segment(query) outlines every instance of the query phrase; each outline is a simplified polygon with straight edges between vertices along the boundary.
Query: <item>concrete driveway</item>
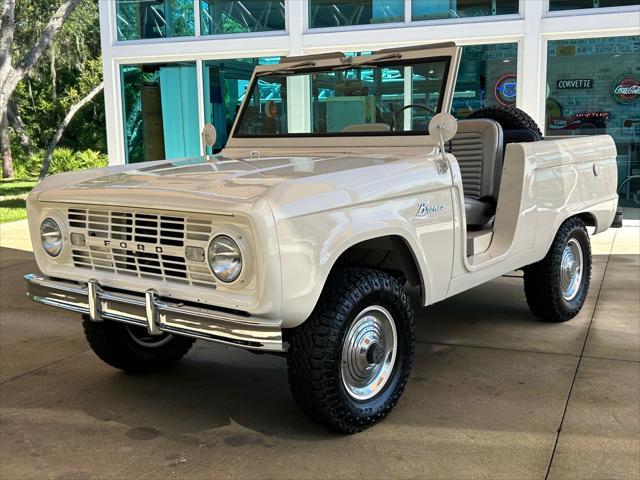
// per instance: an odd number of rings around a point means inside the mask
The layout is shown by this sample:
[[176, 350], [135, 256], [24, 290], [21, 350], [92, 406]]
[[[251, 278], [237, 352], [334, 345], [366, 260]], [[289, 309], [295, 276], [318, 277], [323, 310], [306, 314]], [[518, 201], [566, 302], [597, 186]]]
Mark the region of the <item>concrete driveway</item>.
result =
[[207, 478], [360, 478], [369, 480], [377, 478], [640, 479], [640, 228], [630, 227], [594, 237], [595, 262], [589, 299], [580, 316], [567, 324], [541, 324], [527, 311], [520, 277], [504, 277], [432, 307], [418, 310], [418, 341], [412, 378], [397, 408], [382, 424], [352, 437], [331, 434], [306, 419], [295, 406], [288, 390], [284, 359], [198, 342], [190, 354], [171, 371], [147, 376], [129, 376], [102, 364], [86, 345], [77, 316], [37, 305], [25, 299], [22, 275], [36, 269], [30, 252], [4, 247], [0, 253], [0, 479]]

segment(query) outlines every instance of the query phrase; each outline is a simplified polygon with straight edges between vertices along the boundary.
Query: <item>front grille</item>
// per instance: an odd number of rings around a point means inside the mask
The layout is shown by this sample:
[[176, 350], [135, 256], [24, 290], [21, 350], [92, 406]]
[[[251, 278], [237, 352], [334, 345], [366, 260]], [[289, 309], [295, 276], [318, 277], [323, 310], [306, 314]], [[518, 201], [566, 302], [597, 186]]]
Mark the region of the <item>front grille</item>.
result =
[[213, 229], [213, 222], [209, 218], [197, 216], [182, 216], [144, 211], [125, 211], [95, 208], [68, 208], [67, 216], [71, 234], [80, 233], [85, 236], [86, 241], [84, 246], [72, 245], [72, 259], [75, 267], [187, 284], [198, 286], [215, 287], [215, 281], [205, 262], [190, 261], [186, 259], [185, 250], [187, 246], [206, 249]]

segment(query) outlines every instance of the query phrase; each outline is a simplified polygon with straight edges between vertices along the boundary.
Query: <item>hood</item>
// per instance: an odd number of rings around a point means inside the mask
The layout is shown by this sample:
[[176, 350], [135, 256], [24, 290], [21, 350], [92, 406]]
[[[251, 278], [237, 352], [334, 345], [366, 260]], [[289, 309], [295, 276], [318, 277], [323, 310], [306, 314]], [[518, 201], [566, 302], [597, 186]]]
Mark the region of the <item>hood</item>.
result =
[[[240, 204], [251, 204], [261, 198], [268, 198], [272, 204], [289, 203], [294, 197], [349, 190], [359, 186], [370, 192], [384, 193], [390, 177], [406, 171], [411, 166], [401, 161], [415, 156], [415, 150], [412, 155], [368, 153], [364, 154], [328, 153], [251, 157], [222, 155], [112, 167], [82, 174], [74, 171], [65, 181], [64, 173], [58, 180], [44, 181], [38, 188], [38, 200], [55, 202], [144, 206], [154, 205], [189, 210], [210, 210], [216, 206], [221, 210], [232, 210]], [[354, 202], [352, 191], [347, 196]]]

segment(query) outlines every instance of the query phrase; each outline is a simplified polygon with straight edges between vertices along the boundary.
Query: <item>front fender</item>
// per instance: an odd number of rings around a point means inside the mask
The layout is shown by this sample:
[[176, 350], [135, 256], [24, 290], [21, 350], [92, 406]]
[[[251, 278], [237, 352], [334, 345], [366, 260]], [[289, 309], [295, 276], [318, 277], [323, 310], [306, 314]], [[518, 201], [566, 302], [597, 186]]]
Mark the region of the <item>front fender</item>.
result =
[[[405, 241], [416, 262], [421, 280], [424, 304], [432, 303], [447, 289], [451, 268], [451, 256], [435, 249], [427, 256], [424, 251], [425, 239], [429, 237], [432, 242], [444, 242], [451, 251], [453, 226], [450, 208], [437, 213], [428, 219], [415, 218], [417, 199], [412, 196], [374, 205], [367, 205], [287, 219], [276, 221], [280, 247], [282, 275], [282, 318], [284, 328], [292, 328], [302, 323], [312, 312], [321, 294], [326, 281], [338, 258], [350, 247], [366, 240], [389, 236], [397, 236]], [[440, 279], [447, 279], [435, 285], [433, 273]], [[446, 196], [449, 192], [440, 192]]]

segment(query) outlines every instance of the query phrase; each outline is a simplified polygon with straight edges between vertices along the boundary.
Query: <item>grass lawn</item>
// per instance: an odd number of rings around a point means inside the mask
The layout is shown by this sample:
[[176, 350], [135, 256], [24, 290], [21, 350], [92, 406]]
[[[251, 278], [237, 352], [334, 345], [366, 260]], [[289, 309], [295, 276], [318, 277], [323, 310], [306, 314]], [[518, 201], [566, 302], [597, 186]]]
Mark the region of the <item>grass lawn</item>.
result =
[[0, 180], [0, 223], [10, 222], [27, 218], [25, 204], [27, 195], [37, 182], [35, 179], [31, 180]]

